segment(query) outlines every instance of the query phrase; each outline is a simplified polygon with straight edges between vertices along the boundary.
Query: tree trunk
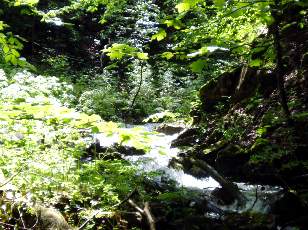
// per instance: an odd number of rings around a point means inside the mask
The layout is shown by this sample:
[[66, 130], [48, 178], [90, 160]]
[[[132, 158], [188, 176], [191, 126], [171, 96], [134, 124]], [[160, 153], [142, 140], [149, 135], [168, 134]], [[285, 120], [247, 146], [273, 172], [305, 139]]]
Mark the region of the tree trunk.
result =
[[130, 106], [131, 112], [134, 108], [135, 104], [135, 102], [140, 92], [142, 86], [143, 80], [143, 63], [141, 63], [140, 72], [140, 79], [136, 94], [135, 94], [131, 104]]
[[284, 86], [284, 77], [282, 69], [283, 65], [282, 56], [282, 48], [280, 43], [281, 41], [280, 30], [279, 26], [280, 22], [278, 11], [280, 7], [280, 0], [275, 0], [275, 9], [271, 9], [271, 13], [275, 21], [273, 25], [273, 29], [274, 45], [276, 53], [276, 75], [277, 85], [279, 92], [281, 104], [282, 107], [287, 120], [289, 124], [293, 122], [291, 120], [290, 111], [287, 102], [287, 97], [286, 92]]

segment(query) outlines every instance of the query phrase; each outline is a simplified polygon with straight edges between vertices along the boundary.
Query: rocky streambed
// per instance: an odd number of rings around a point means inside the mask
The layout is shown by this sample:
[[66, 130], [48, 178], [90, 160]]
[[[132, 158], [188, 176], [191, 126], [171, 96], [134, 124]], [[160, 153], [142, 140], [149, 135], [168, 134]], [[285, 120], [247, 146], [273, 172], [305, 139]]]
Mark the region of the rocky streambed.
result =
[[[149, 197], [152, 197], [149, 201], [156, 229], [296, 229], [291, 226], [304, 226], [306, 223], [302, 220], [295, 221], [297, 216], [302, 217], [306, 212], [305, 205], [301, 202], [296, 194], [279, 186], [272, 185], [232, 182], [243, 196], [243, 202], [239, 202], [232, 198], [229, 193], [225, 188], [206, 172], [199, 168], [195, 168], [195, 172], [202, 171], [203, 173], [196, 174], [187, 172], [181, 168], [177, 168], [173, 162], [181, 156], [182, 151], [174, 146], [182, 139], [177, 136], [183, 137], [183, 133], [194, 132], [193, 129], [186, 131], [179, 127], [176, 128], [171, 125], [169, 130], [168, 125], [162, 126], [158, 124], [146, 124], [137, 128], [144, 129], [144, 132], [151, 136], [152, 141], [148, 153], [136, 148], [132, 147], [128, 141], [126, 144], [119, 144], [116, 138], [101, 133], [95, 135], [96, 141], [94, 145], [97, 152], [101, 154], [106, 154], [107, 158], [119, 158], [127, 160], [138, 167], [140, 174], [144, 172], [156, 175], [144, 179], [143, 183], [147, 183]], [[140, 226], [145, 229], [150, 227], [147, 221], [138, 223], [135, 216], [127, 215], [126, 217], [131, 226]], [[136, 126], [126, 125], [126, 129], [136, 128]], [[235, 165], [230, 165], [230, 167], [238, 167]], [[114, 149], [108, 153], [108, 149]]]

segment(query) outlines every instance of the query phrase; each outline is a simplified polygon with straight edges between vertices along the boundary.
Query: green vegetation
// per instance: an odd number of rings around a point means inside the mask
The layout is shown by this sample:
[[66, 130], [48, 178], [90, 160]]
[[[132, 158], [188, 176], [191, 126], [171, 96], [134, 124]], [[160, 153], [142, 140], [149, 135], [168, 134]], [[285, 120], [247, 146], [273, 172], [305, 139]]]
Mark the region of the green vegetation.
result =
[[[226, 177], [233, 181], [280, 185], [287, 191], [294, 191], [300, 198], [307, 199], [308, 150], [308, 131], [307, 27], [308, 23], [307, 4], [305, 0], [235, 0], [167, 0], [163, 1], [141, 0], [40, 0], [1, 0], [0, 6], [0, 228], [17, 229], [41, 229], [44, 224], [37, 217], [37, 227], [34, 220], [45, 207], [53, 207], [62, 213], [63, 226], [78, 226], [82, 229], [183, 229], [187, 226], [198, 229], [240, 229], [244, 220], [256, 218], [248, 229], [264, 229], [293, 227], [301, 229], [303, 216], [308, 215], [305, 211], [292, 217], [287, 213], [268, 213], [277, 216], [277, 223], [250, 208], [243, 213], [229, 213], [212, 206], [212, 200], [221, 198], [205, 197], [195, 191], [177, 187], [177, 183], [169, 178], [168, 169], [146, 172], [132, 158], [156, 150], [162, 160], [169, 157], [169, 149], [161, 145], [168, 139], [165, 135], [147, 130], [147, 123], [166, 123], [156, 129], [170, 134], [182, 129], [184, 123], [188, 128], [171, 145], [181, 148], [181, 152], [168, 163], [198, 177], [213, 175], [212, 167], [216, 169], [223, 189], [211, 192], [212, 196], [235, 197], [230, 190], [238, 189], [221, 182]], [[226, 216], [223, 224], [208, 213]], [[307, 202], [300, 200], [301, 207], [307, 208]], [[132, 124], [145, 125], [128, 128]], [[96, 135], [102, 135], [99, 144]], [[150, 161], [155, 169], [157, 163]]]
[[[108, 161], [101, 156], [89, 163], [81, 161], [85, 153], [85, 148], [92, 142], [91, 132], [103, 132], [109, 135], [118, 135], [117, 139], [122, 143], [132, 140], [131, 144], [139, 148], [147, 149], [150, 142], [142, 129], [129, 131], [122, 130], [117, 124], [103, 122], [100, 117], [95, 115], [89, 116], [63, 106], [63, 104], [70, 103], [72, 99], [69, 94], [72, 90], [72, 86], [60, 82], [54, 77], [48, 77], [36, 76], [28, 72], [20, 72], [8, 79], [1, 69], [1, 134], [0, 139], [1, 145], [0, 168], [4, 178], [11, 178], [7, 180], [19, 191], [13, 199], [24, 202], [49, 205], [58, 203], [63, 199], [67, 200], [68, 209], [67, 216], [74, 208], [79, 207], [79, 222], [82, 218], [91, 216], [91, 210], [96, 209], [107, 212], [114, 211], [113, 206], [134, 188], [139, 187], [136, 177], [136, 168], [125, 161], [119, 160]], [[2, 213], [2, 218], [8, 218]], [[5, 180], [0, 182], [4, 184]]]

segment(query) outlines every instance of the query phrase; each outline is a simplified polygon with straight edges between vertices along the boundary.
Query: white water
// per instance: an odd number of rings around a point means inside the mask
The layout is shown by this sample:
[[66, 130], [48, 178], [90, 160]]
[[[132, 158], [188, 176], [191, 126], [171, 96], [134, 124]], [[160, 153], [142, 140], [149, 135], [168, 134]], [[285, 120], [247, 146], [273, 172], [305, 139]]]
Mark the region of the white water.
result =
[[243, 194], [245, 197], [247, 201], [243, 207], [238, 207], [237, 203], [227, 206], [220, 206], [221, 209], [224, 210], [241, 213], [242, 212], [249, 211], [253, 211], [261, 213], [268, 213], [270, 209], [270, 206], [273, 202], [279, 198], [279, 194], [282, 189], [282, 188], [278, 186], [260, 185], [254, 185], [242, 183], [236, 183], [240, 190]]
[[[153, 143], [151, 147], [151, 151], [143, 156], [130, 156], [124, 157], [134, 163], [138, 165], [138, 167], [146, 172], [151, 172], [155, 171], [158, 172], [162, 172], [164, 175], [177, 182], [179, 186], [202, 189], [213, 189], [220, 186], [213, 178], [198, 179], [190, 175], [185, 173], [181, 170], [179, 170], [168, 167], [169, 161], [173, 158], [171, 157], [176, 157], [179, 150], [176, 148], [170, 148], [171, 142], [179, 135], [176, 134], [169, 136], [161, 134], [157, 142]], [[163, 154], [159, 151], [162, 149], [168, 150]], [[157, 180], [160, 180], [160, 177], [157, 177]]]
[[[159, 183], [162, 182], [166, 177], [177, 182], [178, 186], [200, 191], [200, 193], [206, 194], [216, 205], [218, 207], [226, 211], [242, 212], [252, 210], [257, 212], [266, 213], [269, 211], [270, 204], [279, 197], [276, 195], [281, 191], [281, 187], [269, 186], [251, 185], [243, 183], [237, 183], [237, 185], [246, 198], [247, 201], [244, 207], [238, 207], [237, 203], [227, 206], [219, 205], [211, 195], [212, 190], [220, 186], [218, 182], [211, 177], [200, 179], [194, 177], [179, 170], [168, 167], [169, 162], [172, 158], [177, 156], [179, 149], [170, 147], [173, 139], [177, 138], [178, 134], [168, 135], [153, 133], [152, 136], [151, 148], [150, 152], [144, 155], [127, 156], [123, 157], [136, 165], [139, 169], [145, 172], [158, 172], [158, 176], [154, 179]], [[96, 134], [95, 138], [99, 140], [102, 146], [110, 146], [115, 143], [119, 143], [119, 138], [115, 136], [108, 136], [104, 134]], [[148, 124], [141, 127], [146, 131], [152, 131], [159, 125], [155, 124]], [[136, 126], [126, 125], [127, 130]], [[131, 145], [128, 142], [127, 145]]]
[[[202, 179], [198, 179], [190, 175], [185, 173], [181, 170], [174, 169], [168, 167], [169, 161], [174, 157], [176, 157], [179, 150], [176, 148], [171, 148], [171, 143], [179, 134], [169, 135], [153, 133], [152, 137], [151, 148], [150, 152], [144, 155], [140, 156], [125, 156], [125, 160], [126, 159], [135, 164], [139, 168], [145, 172], [158, 172], [162, 173], [162, 176], [157, 176], [156, 179], [158, 183], [163, 177], [167, 177], [177, 182], [179, 186], [183, 187], [199, 189], [209, 189], [211, 190], [219, 186], [218, 182], [217, 182], [211, 177]], [[96, 134], [95, 138], [99, 140], [101, 146], [110, 146], [115, 143], [119, 142], [118, 136], [108, 136], [104, 134]], [[146, 131], [152, 131], [160, 124], [148, 124], [142, 127]], [[126, 125], [127, 129], [137, 126]], [[127, 145], [131, 145], [128, 142]]]

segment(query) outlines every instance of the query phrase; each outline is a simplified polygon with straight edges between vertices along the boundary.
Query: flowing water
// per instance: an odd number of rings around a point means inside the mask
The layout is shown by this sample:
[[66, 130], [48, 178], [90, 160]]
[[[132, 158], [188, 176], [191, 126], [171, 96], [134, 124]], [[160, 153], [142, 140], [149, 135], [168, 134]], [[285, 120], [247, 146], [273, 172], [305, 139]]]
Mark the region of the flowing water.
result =
[[[179, 134], [167, 135], [160, 133], [153, 132], [153, 134], [151, 134], [152, 140], [149, 153], [143, 155], [125, 156], [124, 158], [137, 166], [141, 170], [145, 172], [158, 172], [158, 176], [154, 178], [155, 182], [160, 183], [166, 178], [176, 181], [179, 187], [201, 192], [199, 193], [206, 196], [210, 199], [222, 210], [227, 211], [241, 212], [251, 210], [263, 213], [267, 213], [269, 210], [270, 204], [278, 198], [278, 194], [282, 190], [280, 187], [274, 186], [254, 185], [242, 183], [237, 183], [237, 185], [246, 198], [247, 201], [244, 207], [238, 207], [237, 203], [227, 206], [223, 206], [216, 203], [214, 198], [211, 197], [211, 193], [215, 188], [220, 187], [219, 183], [211, 177], [199, 179], [187, 174], [180, 170], [169, 167], [169, 162], [172, 158], [177, 156], [179, 149], [175, 148], [171, 148], [171, 143]], [[118, 139], [111, 136], [107, 136], [103, 134], [96, 134], [95, 137], [99, 141], [102, 146], [110, 146], [113, 144], [118, 142]], [[160, 124], [147, 124], [140, 127], [141, 128], [148, 132], [152, 132]], [[136, 126], [126, 125], [126, 129], [136, 128]]]

